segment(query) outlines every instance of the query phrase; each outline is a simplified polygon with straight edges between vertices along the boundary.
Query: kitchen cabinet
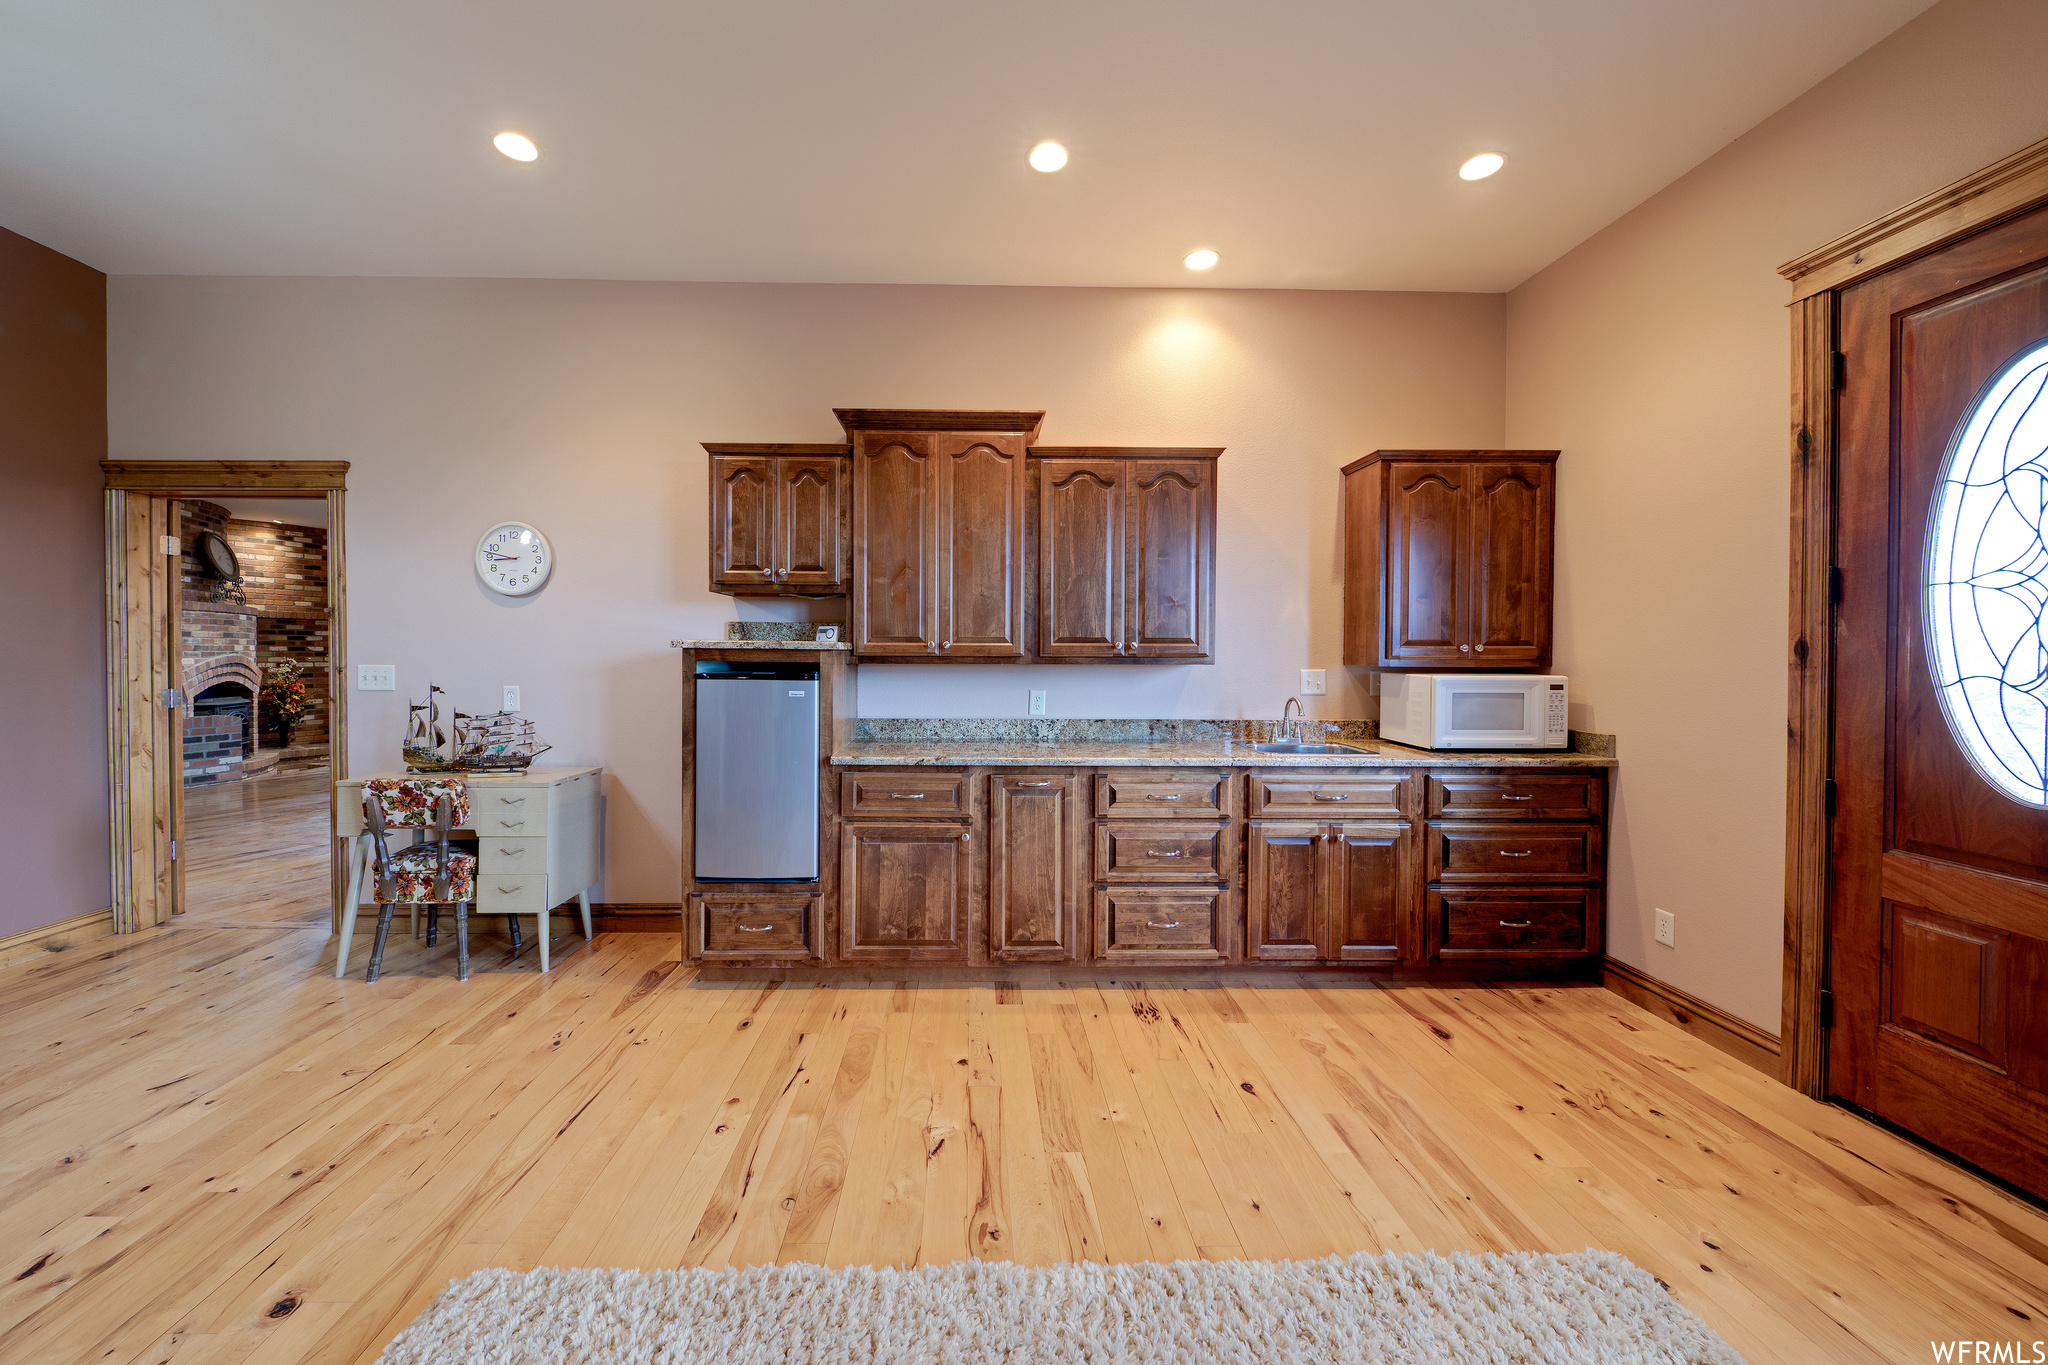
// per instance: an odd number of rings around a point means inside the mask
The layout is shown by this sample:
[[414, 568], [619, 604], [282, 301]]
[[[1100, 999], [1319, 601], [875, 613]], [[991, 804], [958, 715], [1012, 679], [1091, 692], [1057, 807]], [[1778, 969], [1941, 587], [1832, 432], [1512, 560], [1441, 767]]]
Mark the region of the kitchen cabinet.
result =
[[971, 881], [971, 829], [964, 825], [848, 822], [841, 826], [840, 959], [848, 961], [963, 961], [967, 959], [968, 904]]
[[989, 776], [989, 866], [987, 924], [991, 959], [1005, 961], [1067, 961], [1075, 956], [1077, 856], [1076, 840], [1077, 776], [1070, 774], [998, 774]]
[[1210, 660], [1213, 653], [1216, 469], [1221, 450], [1111, 447], [1037, 447], [1032, 450], [1038, 478], [1038, 657], [1048, 660]]
[[1027, 491], [1027, 444], [1042, 414], [838, 410], [852, 443], [853, 528], [851, 642], [858, 658], [1012, 659], [1024, 655], [1025, 522]]
[[1419, 955], [1419, 935], [1404, 930], [1406, 893], [1413, 879], [1413, 831], [1407, 822], [1348, 822], [1332, 824], [1286, 821], [1255, 821], [1247, 829], [1249, 860], [1247, 883], [1248, 956], [1258, 961], [1396, 962]]
[[848, 446], [832, 445], [704, 443], [711, 460], [710, 585], [713, 591], [736, 596], [825, 596], [845, 593], [851, 566]]
[[1481, 670], [1542, 672], [1550, 666], [1554, 564], [1555, 451], [1378, 451], [1344, 468], [1345, 584], [1345, 664], [1375, 668], [1423, 671]]

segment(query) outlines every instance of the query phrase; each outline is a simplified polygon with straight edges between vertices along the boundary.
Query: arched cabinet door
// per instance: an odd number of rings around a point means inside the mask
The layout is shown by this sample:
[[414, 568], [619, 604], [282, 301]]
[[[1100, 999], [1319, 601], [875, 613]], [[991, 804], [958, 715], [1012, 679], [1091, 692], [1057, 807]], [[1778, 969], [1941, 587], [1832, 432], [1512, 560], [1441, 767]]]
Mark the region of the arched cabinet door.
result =
[[1048, 659], [1099, 659], [1121, 657], [1125, 646], [1125, 543], [1127, 462], [1115, 460], [1046, 459], [1039, 461], [1039, 656]]
[[1130, 461], [1127, 532], [1125, 656], [1135, 658], [1209, 659], [1213, 648], [1215, 528], [1214, 461]]
[[1471, 665], [1467, 618], [1469, 598], [1470, 472], [1466, 465], [1403, 466], [1392, 471], [1388, 504], [1388, 550], [1385, 580], [1387, 603], [1385, 654], [1388, 662], [1414, 667]]
[[776, 570], [778, 584], [786, 589], [823, 594], [845, 592], [844, 504], [847, 461], [839, 457], [784, 457], [776, 460]]
[[941, 493], [933, 433], [861, 431], [855, 447], [854, 494], [854, 568], [851, 619], [855, 652], [868, 657], [932, 655], [939, 651], [939, 578], [938, 513]]
[[1502, 463], [1469, 465], [1471, 492], [1470, 640], [1476, 662], [1488, 668], [1539, 669], [1550, 656], [1553, 468], [1542, 464]]
[[1025, 437], [1014, 432], [938, 433], [937, 602], [940, 656], [951, 658], [996, 658], [1021, 656], [1024, 652], [1023, 613], [1025, 499], [1027, 491]]
[[727, 592], [773, 587], [775, 580], [774, 545], [774, 459], [767, 457], [715, 455], [712, 459], [712, 588]]

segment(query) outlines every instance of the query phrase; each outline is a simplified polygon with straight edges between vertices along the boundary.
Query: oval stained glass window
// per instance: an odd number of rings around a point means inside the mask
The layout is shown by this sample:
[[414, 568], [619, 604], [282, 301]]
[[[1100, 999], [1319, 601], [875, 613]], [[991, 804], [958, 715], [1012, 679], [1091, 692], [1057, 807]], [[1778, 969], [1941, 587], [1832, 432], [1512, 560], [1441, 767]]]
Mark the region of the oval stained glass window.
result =
[[1950, 729], [1977, 771], [2005, 795], [2034, 807], [2048, 807], [2048, 648], [2043, 639], [2044, 606], [2048, 606], [2048, 543], [2043, 543], [2044, 513], [2048, 508], [2048, 339], [2029, 347], [1993, 377], [1963, 420], [1943, 466], [1933, 500], [1924, 591], [1929, 664]]

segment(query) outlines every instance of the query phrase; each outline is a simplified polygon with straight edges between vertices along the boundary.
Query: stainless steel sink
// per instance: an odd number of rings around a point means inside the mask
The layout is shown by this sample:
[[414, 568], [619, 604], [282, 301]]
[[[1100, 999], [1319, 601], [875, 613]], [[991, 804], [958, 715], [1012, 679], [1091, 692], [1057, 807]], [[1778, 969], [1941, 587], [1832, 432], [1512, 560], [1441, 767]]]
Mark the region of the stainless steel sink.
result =
[[1255, 743], [1248, 746], [1256, 752], [1276, 754], [1309, 755], [1348, 755], [1353, 754], [1370, 755], [1373, 751], [1341, 744], [1309, 743]]

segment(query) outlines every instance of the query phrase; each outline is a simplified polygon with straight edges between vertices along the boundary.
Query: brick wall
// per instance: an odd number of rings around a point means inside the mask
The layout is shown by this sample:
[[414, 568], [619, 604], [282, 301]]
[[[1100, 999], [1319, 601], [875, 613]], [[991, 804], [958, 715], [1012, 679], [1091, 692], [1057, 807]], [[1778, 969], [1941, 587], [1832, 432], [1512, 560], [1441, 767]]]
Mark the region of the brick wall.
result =
[[183, 755], [184, 783], [188, 786], [224, 780], [235, 780], [243, 763], [243, 722], [239, 715], [219, 714], [199, 717], [188, 717], [184, 724]]
[[[246, 613], [251, 623], [250, 658], [263, 671], [287, 656], [302, 664], [308, 707], [293, 735], [291, 753], [325, 752], [329, 741], [328, 704], [329, 641], [326, 528], [234, 519], [225, 507], [200, 500], [183, 502], [182, 610], [189, 621], [195, 612], [213, 614]], [[213, 530], [227, 538], [241, 565], [246, 606], [207, 600], [215, 580], [196, 551], [199, 533]], [[259, 735], [264, 744], [275, 748], [279, 737], [259, 706]], [[187, 670], [196, 657], [188, 645]]]

